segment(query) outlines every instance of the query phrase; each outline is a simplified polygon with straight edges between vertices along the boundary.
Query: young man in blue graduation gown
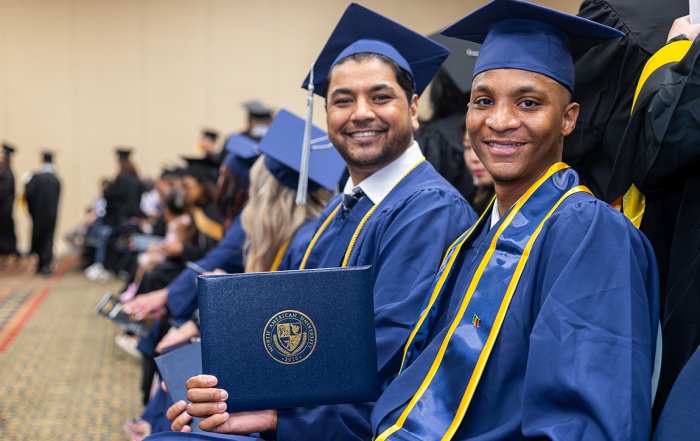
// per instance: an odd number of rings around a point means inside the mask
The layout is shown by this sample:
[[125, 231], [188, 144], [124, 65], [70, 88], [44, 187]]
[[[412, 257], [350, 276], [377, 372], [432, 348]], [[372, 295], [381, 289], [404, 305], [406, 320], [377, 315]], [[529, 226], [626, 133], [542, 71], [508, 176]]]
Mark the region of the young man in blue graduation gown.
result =
[[[314, 92], [325, 98], [329, 138], [348, 164], [350, 179], [342, 194], [331, 200], [321, 217], [320, 225], [304, 257], [301, 268], [373, 265], [375, 278], [374, 298], [379, 381], [382, 389], [397, 375], [400, 364], [402, 347], [426, 303], [426, 294], [446, 249], [461, 232], [474, 222], [475, 214], [456, 190], [427, 163], [412, 135], [417, 126], [417, 99], [449, 52], [443, 46], [354, 3], [348, 7], [313, 68]], [[192, 378], [188, 384], [193, 402], [184, 414], [185, 402], [176, 403], [170, 410], [174, 430], [182, 430], [190, 415], [211, 416], [199, 426], [207, 430], [230, 433], [274, 431], [278, 440], [334, 439], [339, 441], [370, 438], [369, 415], [373, 404], [325, 406], [228, 415], [215, 407], [221, 396], [210, 375]]]
[[475, 69], [467, 122], [471, 144], [495, 181], [496, 200], [477, 224], [452, 246], [431, 291], [431, 301], [408, 340], [401, 373], [377, 401], [372, 416], [373, 435], [377, 441], [444, 439], [474, 440], [649, 440], [651, 427], [651, 383], [658, 318], [658, 276], [653, 252], [646, 238], [619, 212], [593, 197], [572, 169], [560, 162], [564, 138], [573, 131], [580, 106], [570, 100], [574, 81], [572, 53], [620, 34], [611, 28], [524, 2], [496, 0], [442, 31], [444, 35], [484, 42]]

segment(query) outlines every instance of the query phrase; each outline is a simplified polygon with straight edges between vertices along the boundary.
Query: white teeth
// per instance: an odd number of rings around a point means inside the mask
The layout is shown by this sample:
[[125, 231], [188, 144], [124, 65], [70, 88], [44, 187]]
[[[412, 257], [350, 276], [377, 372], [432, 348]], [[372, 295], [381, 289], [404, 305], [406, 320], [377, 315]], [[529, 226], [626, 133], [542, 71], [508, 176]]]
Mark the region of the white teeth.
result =
[[351, 135], [354, 138], [370, 137], [374, 136], [379, 132], [373, 131], [367, 131], [363, 132], [356, 132]]
[[507, 144], [488, 142], [489, 146], [496, 148], [508, 148], [519, 147], [525, 144], [526, 143], [521, 143]]

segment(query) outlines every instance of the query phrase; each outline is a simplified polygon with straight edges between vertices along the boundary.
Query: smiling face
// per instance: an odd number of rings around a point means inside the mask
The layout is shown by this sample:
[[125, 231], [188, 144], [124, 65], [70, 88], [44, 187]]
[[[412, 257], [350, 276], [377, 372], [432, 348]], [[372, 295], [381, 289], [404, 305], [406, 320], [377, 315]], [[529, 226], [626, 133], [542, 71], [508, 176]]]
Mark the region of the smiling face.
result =
[[328, 132], [330, 139], [346, 162], [351, 175], [355, 184], [388, 164], [400, 156], [409, 146], [413, 139], [413, 130], [418, 129], [417, 111], [418, 97], [414, 94], [409, 102], [406, 94], [397, 81], [396, 73], [388, 63], [376, 58], [366, 58], [359, 60], [349, 60], [343, 61], [334, 67], [329, 78], [326, 108]]
[[480, 73], [474, 78], [467, 120], [468, 134], [472, 147], [497, 184], [521, 187], [523, 192], [542, 175], [553, 164], [561, 160], [564, 137], [573, 132], [579, 108], [578, 104], [571, 102], [568, 90], [551, 78], [538, 73], [514, 69], [496, 69]]

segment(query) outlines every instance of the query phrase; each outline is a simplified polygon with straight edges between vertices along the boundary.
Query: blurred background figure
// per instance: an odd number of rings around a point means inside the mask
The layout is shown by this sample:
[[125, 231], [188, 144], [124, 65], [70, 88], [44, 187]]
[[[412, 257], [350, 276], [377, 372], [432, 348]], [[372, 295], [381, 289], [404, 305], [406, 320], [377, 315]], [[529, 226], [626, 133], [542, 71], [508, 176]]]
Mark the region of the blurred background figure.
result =
[[15, 197], [15, 183], [14, 176], [11, 164], [12, 160], [12, 156], [15, 151], [15, 147], [7, 143], [3, 143], [0, 153], [0, 267], [11, 265], [18, 255], [13, 212]]
[[472, 148], [466, 132], [466, 120], [462, 127], [462, 137], [464, 149], [464, 160], [473, 179], [473, 188], [470, 194], [466, 198], [478, 215], [481, 215], [488, 206], [495, 193], [493, 179], [483, 165], [481, 161]]
[[55, 172], [53, 161], [53, 153], [45, 150], [41, 155], [41, 168], [36, 172], [27, 174], [24, 179], [25, 187], [25, 197], [32, 222], [31, 247], [31, 253], [38, 255], [38, 262], [36, 273], [42, 275], [50, 275], [52, 271], [54, 236], [58, 212], [61, 184]]
[[116, 153], [119, 170], [114, 180], [107, 185], [102, 194], [106, 203], [103, 225], [98, 229], [98, 244], [96, 248], [93, 264], [86, 268], [85, 273], [90, 281], [106, 281], [110, 279], [111, 275], [107, 268], [115, 264], [114, 259], [109, 263], [105, 261], [108, 255], [111, 239], [129, 230], [135, 219], [141, 215], [140, 206], [141, 197], [144, 190], [143, 184], [139, 178], [136, 168], [130, 158], [133, 149], [120, 147], [116, 149]]
[[268, 128], [272, 122], [274, 110], [265, 104], [256, 100], [245, 102], [243, 105], [247, 111], [247, 125], [245, 130], [241, 134], [245, 135], [258, 142], [267, 132]]
[[426, 158], [444, 178], [448, 180], [467, 200], [474, 190], [471, 174], [463, 161], [462, 129], [465, 119], [470, 96], [472, 73], [480, 45], [473, 43], [446, 37], [437, 33], [430, 36], [434, 40], [450, 49], [451, 53], [443, 64], [431, 83], [429, 96], [432, 114], [429, 120], [421, 122], [421, 127], [414, 135]]
[[201, 133], [198, 149], [208, 158], [213, 162], [220, 165], [226, 152], [222, 149], [220, 149], [217, 143], [219, 137], [219, 133], [212, 129], [204, 129]]

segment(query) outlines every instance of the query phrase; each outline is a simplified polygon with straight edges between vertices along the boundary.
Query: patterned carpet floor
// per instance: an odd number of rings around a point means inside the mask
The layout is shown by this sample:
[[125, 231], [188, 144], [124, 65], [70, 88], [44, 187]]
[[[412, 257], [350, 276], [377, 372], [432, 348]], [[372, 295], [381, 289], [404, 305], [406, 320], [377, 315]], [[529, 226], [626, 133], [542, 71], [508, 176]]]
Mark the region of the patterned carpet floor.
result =
[[141, 410], [139, 388], [140, 362], [125, 353], [115, 345], [114, 341], [119, 329], [92, 311], [106, 290], [117, 290], [122, 282], [100, 285], [89, 282], [79, 270], [73, 269], [75, 259], [64, 259], [55, 274], [48, 278], [28, 275], [32, 272], [22, 267], [0, 272], [0, 440], [128, 440], [121, 427], [126, 418], [138, 416]]

